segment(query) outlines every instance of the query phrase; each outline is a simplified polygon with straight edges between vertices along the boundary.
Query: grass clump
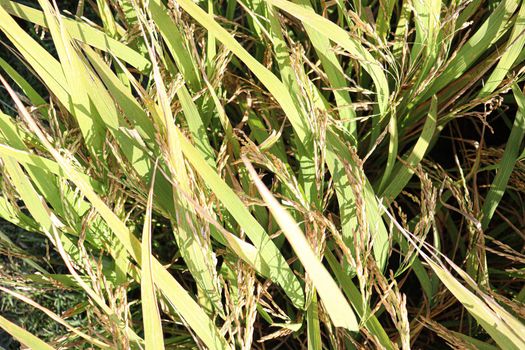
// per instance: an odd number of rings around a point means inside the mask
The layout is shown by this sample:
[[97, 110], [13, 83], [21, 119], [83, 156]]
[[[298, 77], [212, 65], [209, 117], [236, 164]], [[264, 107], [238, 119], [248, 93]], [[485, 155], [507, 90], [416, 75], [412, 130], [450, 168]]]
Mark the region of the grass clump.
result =
[[[25, 304], [61, 327], [55, 336], [28, 328], [9, 313], [0, 318], [0, 327], [25, 347], [37, 349], [67, 348], [146, 349], [202, 348], [209, 349], [289, 349], [418, 348], [520, 349], [525, 347], [523, 268], [525, 96], [522, 91], [525, 7], [518, 1], [278, 1], [102, 0], [63, 4], [50, 0], [27, 2], [0, 0], [2, 106], [0, 114], [0, 216], [48, 245], [52, 261], [43, 261], [7, 235], [1, 252], [11, 264], [26, 264], [28, 273], [6, 269], [0, 284], [2, 294]], [[31, 296], [56, 287], [81, 296], [66, 310], [33, 300]]]

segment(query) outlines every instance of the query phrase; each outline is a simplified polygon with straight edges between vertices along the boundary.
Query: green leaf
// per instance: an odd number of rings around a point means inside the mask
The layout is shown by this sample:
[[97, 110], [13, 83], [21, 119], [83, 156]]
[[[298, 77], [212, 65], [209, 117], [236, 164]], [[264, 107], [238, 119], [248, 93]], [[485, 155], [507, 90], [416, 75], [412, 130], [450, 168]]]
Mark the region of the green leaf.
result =
[[151, 221], [153, 198], [153, 186], [151, 186], [148, 197], [142, 235], [142, 250], [141, 293], [142, 309], [143, 313], [145, 350], [164, 350], [164, 338], [161, 320], [156, 297], [152, 266], [151, 239], [152, 233], [152, 219]]
[[519, 0], [502, 0], [496, 9], [491, 13], [489, 17], [461, 48], [448, 64], [444, 72], [439, 75], [427, 91], [419, 98], [413, 100], [410, 103], [414, 104], [429, 98], [458, 78], [474, 63], [492, 45], [508, 31], [509, 27], [509, 21], [519, 4]]
[[521, 144], [525, 134], [525, 96], [516, 84], [513, 84], [512, 88], [518, 107], [512, 129], [501, 160], [498, 165], [497, 173], [492, 183], [489, 191], [485, 199], [482, 209], [483, 216], [481, 223], [483, 229], [487, 228], [498, 205], [502, 198], [515, 165], [519, 157]]
[[[15, 69], [4, 60], [0, 57], [0, 67], [5, 70], [5, 71], [22, 90], [27, 97], [28, 97], [32, 104], [36, 106], [40, 106], [47, 105], [46, 101], [42, 98], [32, 86], [18, 73], [17, 73]], [[41, 111], [45, 113], [45, 109], [41, 107]]]
[[322, 350], [322, 342], [320, 328], [320, 324], [318, 312], [317, 293], [313, 291], [312, 299], [308, 307], [306, 316], [307, 320], [307, 324], [308, 350]]
[[178, 68], [188, 84], [195, 93], [197, 91], [202, 87], [201, 80], [199, 76], [199, 71], [191, 54], [185, 45], [184, 37], [180, 31], [180, 27], [174, 23], [172, 19], [169, 15], [169, 12], [160, 0], [151, 0], [148, 3], [151, 16], [159, 30], [164, 40], [169, 51], [172, 55]]
[[435, 132], [437, 121], [437, 97], [433, 96], [429, 112], [420, 136], [412, 150], [406, 159], [402, 162], [398, 162], [395, 167], [392, 174], [386, 183], [388, 184], [382, 194], [388, 201], [394, 200], [410, 180], [413, 174], [413, 169], [417, 167], [425, 155]]
[[503, 53], [495, 68], [478, 94], [478, 98], [482, 98], [492, 93], [500, 84], [513, 67], [520, 53], [523, 49], [525, 45], [525, 37], [524, 33], [525, 29], [525, 4], [521, 3], [520, 9], [515, 20], [514, 26]]
[[317, 257], [307, 240], [304, 234], [290, 214], [284, 209], [261, 181], [252, 165], [244, 158], [243, 161], [248, 170], [250, 175], [260, 194], [272, 213], [305, 269], [312, 280], [313, 284], [317, 290], [325, 308], [333, 323], [337, 327], [342, 327], [352, 331], [359, 331], [359, 325], [353, 310], [348, 303], [343, 294], [329, 273]]
[[[464, 286], [447, 270], [431, 260], [426, 258], [428, 263], [436, 274], [450, 291], [463, 305], [466, 309], [490, 335], [501, 348], [517, 350], [525, 348], [525, 326], [490, 297], [486, 296], [482, 299], [470, 291]], [[466, 273], [462, 272], [463, 278], [471, 279]]]
[[47, 344], [24, 329], [20, 327], [1, 316], [0, 317], [0, 327], [12, 336], [18, 341], [25, 346], [31, 349], [36, 350], [53, 350], [54, 348]]

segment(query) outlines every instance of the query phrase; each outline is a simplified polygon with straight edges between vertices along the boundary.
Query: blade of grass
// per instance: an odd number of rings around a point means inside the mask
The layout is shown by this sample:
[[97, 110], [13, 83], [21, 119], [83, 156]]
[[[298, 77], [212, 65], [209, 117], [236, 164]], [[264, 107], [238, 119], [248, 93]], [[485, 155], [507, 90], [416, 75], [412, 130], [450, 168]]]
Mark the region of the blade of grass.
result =
[[493, 92], [499, 85], [512, 68], [518, 57], [518, 56], [525, 46], [525, 4], [522, 3], [518, 13], [510, 36], [504, 49], [504, 52], [490, 76], [481, 90], [478, 94], [478, 98], [482, 98], [487, 96]]
[[0, 317], [0, 327], [12, 336], [18, 341], [29, 348], [35, 350], [54, 350], [54, 348], [47, 344], [24, 329], [20, 327], [1, 316]]
[[[346, 79], [342, 68], [332, 47], [328, 38], [317, 31], [305, 21], [304, 27], [312, 43], [321, 62], [324, 72], [327, 76], [334, 94], [340, 117], [344, 122], [350, 135], [356, 138], [356, 115], [352, 105], [352, 101], [349, 93], [345, 90], [347, 87]], [[300, 0], [298, 3], [303, 5], [313, 13], [310, 0]]]
[[386, 0], [380, 4], [377, 16], [376, 26], [377, 34], [382, 40], [386, 40], [390, 30], [390, 23], [392, 15], [396, 1], [392, 0]]
[[[84, 121], [83, 128], [84, 135], [89, 136], [87, 139], [94, 141], [91, 145], [91, 150], [96, 153], [101, 147], [103, 141], [102, 130], [98, 129], [95, 133], [91, 130], [91, 126], [96, 118], [96, 113], [90, 114], [91, 108], [75, 108], [71, 101], [67, 80], [60, 63], [22, 29], [0, 5], [0, 28], [19, 51], [47, 86], [56, 96], [62, 104], [72, 112], [76, 112], [76, 117], [80, 120]], [[61, 35], [59, 32], [57, 40], [61, 41]], [[80, 83], [73, 79], [75, 84]], [[84, 92], [80, 92], [81, 97]]]
[[370, 310], [365, 309], [366, 305], [364, 305], [362, 296], [358, 288], [353, 284], [351, 276], [344, 271], [342, 267], [333, 254], [329, 249], [325, 249], [325, 255], [326, 259], [331, 269], [339, 282], [344, 293], [356, 311], [358, 316], [365, 320], [364, 325], [366, 329], [375, 335], [380, 343], [385, 349], [392, 350], [397, 348], [393, 344], [388, 335], [377, 318], [374, 314], [370, 314]]
[[[251, 2], [254, 12], [253, 19], [255, 23], [259, 23], [258, 16], [263, 16], [268, 18], [269, 24], [269, 29], [263, 32], [267, 32], [273, 47], [279, 69], [280, 76], [284, 87], [288, 90], [290, 99], [293, 101], [297, 116], [300, 120], [301, 125], [312, 125], [308, 119], [307, 114], [301, 106], [301, 101], [307, 98], [301, 96], [303, 91], [299, 85], [300, 84], [301, 76], [305, 76], [304, 71], [300, 71], [299, 65], [293, 67], [288, 46], [284, 38], [280, 22], [277, 17], [275, 9], [260, 1], [256, 0]], [[318, 207], [317, 199], [320, 198], [315, 183], [315, 178], [316, 164], [314, 158], [313, 139], [315, 137], [310, 127], [305, 129], [305, 137], [296, 141], [297, 147], [296, 157], [300, 166], [300, 174], [299, 178], [308, 202]], [[262, 27], [263, 24], [255, 26], [255, 28]]]
[[[71, 260], [80, 261], [80, 255], [77, 247], [68, 237], [61, 233], [58, 233], [56, 226], [65, 227], [52, 212], [36, 191], [18, 163], [13, 158], [3, 158], [6, 169], [10, 176], [18, 193], [26, 205], [30, 213], [40, 225], [42, 230], [54, 243], [69, 268], [72, 275], [74, 275], [77, 282], [93, 301], [111, 318], [116, 318], [115, 313], [105, 302], [88, 284], [84, 282], [76, 272], [69, 261]], [[137, 338], [128, 327], [127, 330], [131, 337]]]
[[156, 144], [155, 137], [155, 129], [143, 108], [132, 95], [131, 91], [122, 83], [111, 69], [95, 51], [88, 47], [83, 46], [83, 51], [86, 55], [98, 74], [99, 77], [106, 87], [108, 92], [122, 109], [127, 118], [131, 121], [132, 125], [139, 131], [144, 141], [154, 145]]
[[[0, 66], [22, 90], [29, 99], [33, 105], [38, 106], [43, 106], [47, 105], [46, 101], [42, 98], [32, 86], [18, 73], [17, 73], [15, 69], [4, 60], [0, 57]], [[40, 110], [46, 117], [46, 112], [45, 108], [40, 108]]]
[[434, 82], [420, 98], [416, 98], [409, 102], [409, 105], [415, 105], [420, 102], [426, 100], [437, 93], [459, 77], [472, 66], [481, 55], [507, 32], [509, 28], [509, 21], [519, 4], [519, 0], [503, 0], [476, 32], [461, 48], [458, 52], [448, 64], [444, 72], [437, 77]]
[[525, 348], [525, 328], [521, 322], [516, 319], [509, 313], [495, 302], [488, 304], [465, 287], [447, 270], [429, 259], [427, 259], [427, 263], [431, 266], [433, 270], [440, 279], [456, 298], [464, 305], [467, 310], [480, 324], [485, 329], [501, 348], [517, 350]]
[[440, 27], [441, 0], [417, 0], [413, 2], [415, 29], [416, 27], [416, 37], [411, 52], [411, 62], [413, 66], [417, 60], [422, 60], [422, 70], [420, 74], [422, 79], [425, 79], [428, 72], [435, 62], [439, 48], [437, 47]]
[[114, 18], [109, 4], [107, 0], [97, 0], [97, 4], [99, 12], [100, 18], [102, 21], [104, 29], [108, 36], [115, 39], [118, 35], [117, 23], [116, 23]]
[[141, 283], [141, 295], [143, 316], [145, 348], [147, 350], [164, 350], [164, 338], [161, 320], [156, 297], [152, 266], [151, 240], [152, 230], [152, 219], [151, 221], [154, 188], [153, 183], [149, 192], [143, 228], [142, 241], [142, 260]]
[[191, 54], [184, 43], [184, 39], [180, 31], [180, 27], [175, 24], [169, 15], [168, 11], [160, 0], [152, 0], [148, 2], [148, 7], [152, 18], [159, 30], [164, 40], [169, 51], [173, 57], [179, 69], [192, 91], [196, 92], [202, 88], [202, 84], [199, 75], [199, 71]]
[[44, 13], [60, 62], [62, 70], [64, 74], [69, 98], [65, 105], [72, 113], [75, 117], [81, 130], [87, 146], [92, 154], [98, 158], [102, 157], [105, 134], [100, 122], [100, 117], [90, 111], [92, 110], [88, 92], [92, 87], [85, 71], [84, 65], [77, 52], [72, 44], [71, 39], [57, 12], [47, 0], [38, 0], [40, 5], [43, 9]]
[[400, 10], [400, 13], [395, 32], [393, 45], [392, 52], [397, 62], [404, 63], [405, 53], [408, 49], [407, 46], [409, 27], [411, 17], [412, 13], [411, 8], [412, 7], [411, 2], [407, 0], [403, 0]]
[[181, 86], [177, 92], [184, 114], [189, 129], [192, 134], [195, 145], [205, 157], [205, 158], [210, 166], [215, 167], [215, 154], [210, 144], [205, 126], [204, 125], [201, 115], [197, 107], [185, 86]]
[[498, 347], [488, 343], [475, 338], [469, 336], [462, 333], [451, 331], [453, 334], [469, 343], [473, 344], [478, 350], [496, 350], [500, 349]]
[[209, 31], [213, 32], [216, 39], [220, 41], [238, 57], [258, 78], [269, 90], [282, 107], [290, 121], [293, 125], [298, 137], [304, 144], [307, 139], [307, 135], [310, 133], [309, 126], [305, 124], [300, 112], [297, 109], [296, 105], [287, 88], [278, 78], [246, 51], [236, 40], [209, 15], [194, 3], [188, 0], [181, 0], [177, 2], [186, 12]]
[[437, 97], [433, 96], [430, 109], [421, 134], [416, 144], [404, 162], [405, 164], [398, 162], [395, 167], [392, 175], [387, 182], [388, 184], [382, 194], [389, 201], [394, 200], [403, 189], [409, 181], [413, 174], [413, 169], [421, 162], [427, 151], [436, 128], [437, 118]]
[[[61, 177], [65, 176], [59, 164], [54, 161], [36, 155], [31, 153], [15, 149], [3, 144], [0, 144], [0, 154], [3, 156], [11, 157], [17, 160], [17, 162], [24, 164], [26, 166], [32, 166], [39, 169], [44, 169], [51, 173]], [[95, 180], [85, 174], [78, 171], [74, 170], [78, 176], [83, 178], [87, 182], [98, 192], [103, 192], [103, 188], [101, 184]], [[39, 176], [47, 176], [46, 172], [41, 172]]]
[[379, 187], [378, 192], [381, 192], [384, 187], [389, 183], [388, 181], [391, 175], [395, 165], [398, 153], [399, 139], [398, 126], [398, 122], [394, 112], [393, 112], [388, 124], [389, 140], [388, 152], [387, 161], [382, 177]]
[[337, 285], [326, 269], [318, 259], [300, 228], [292, 217], [279, 203], [259, 178], [255, 170], [246, 158], [242, 158], [243, 162], [247, 168], [252, 179], [263, 199], [268, 206], [274, 217], [306, 270], [311, 278], [330, 317], [333, 323], [337, 327], [342, 327], [352, 331], [359, 331], [359, 325], [353, 310], [350, 306]]
[[322, 343], [318, 310], [317, 294], [314, 290], [313, 295], [309, 306], [307, 310], [307, 316], [306, 314], [308, 331], [307, 332], [308, 346], [308, 350], [322, 350]]
[[512, 88], [518, 107], [515, 118], [509, 138], [507, 142], [503, 156], [498, 165], [497, 174], [492, 183], [482, 208], [483, 217], [481, 223], [483, 229], [487, 228], [499, 203], [503, 197], [513, 170], [520, 153], [520, 147], [525, 134], [525, 96], [516, 84], [512, 84]]
[[[350, 153], [348, 146], [341, 141], [333, 130], [327, 130], [327, 163], [332, 175], [338, 197], [342, 222], [341, 222], [344, 240], [349, 245], [350, 249], [354, 249], [351, 240], [355, 231], [356, 233], [358, 223], [355, 215], [356, 205], [350, 182], [346, 173], [344, 161], [356, 168], [357, 165]], [[365, 202], [365, 209], [370, 225], [370, 230], [373, 240], [373, 246], [374, 256], [381, 269], [385, 269], [389, 252], [389, 235], [382, 218], [382, 214], [378, 206], [377, 198], [372, 186], [363, 174], [353, 174], [353, 176], [363, 176], [364, 180], [362, 192]]]

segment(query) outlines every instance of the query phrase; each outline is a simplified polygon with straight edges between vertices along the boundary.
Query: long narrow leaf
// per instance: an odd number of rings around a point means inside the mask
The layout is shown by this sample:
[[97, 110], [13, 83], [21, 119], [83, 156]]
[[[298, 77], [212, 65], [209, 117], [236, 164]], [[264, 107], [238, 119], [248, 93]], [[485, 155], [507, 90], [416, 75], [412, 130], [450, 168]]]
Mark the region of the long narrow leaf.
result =
[[292, 217], [279, 203], [259, 178], [255, 170], [247, 160], [243, 158], [243, 161], [248, 170], [253, 181], [277, 222], [282, 229], [284, 234], [311, 278], [330, 317], [335, 326], [342, 327], [352, 331], [358, 331], [359, 327], [356, 317], [353, 310], [350, 306], [337, 285], [326, 269], [318, 259], [300, 228]]

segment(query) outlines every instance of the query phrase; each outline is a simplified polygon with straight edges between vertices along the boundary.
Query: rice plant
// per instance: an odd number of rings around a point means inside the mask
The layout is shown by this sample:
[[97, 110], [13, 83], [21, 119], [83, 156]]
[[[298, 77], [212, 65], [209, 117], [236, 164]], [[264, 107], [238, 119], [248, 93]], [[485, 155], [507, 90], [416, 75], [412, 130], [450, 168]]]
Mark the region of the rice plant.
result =
[[[525, 55], [525, 4], [517, 0], [346, 0], [321, 1], [301, 0], [137, 0], [21, 1], [0, 0], [0, 216], [46, 249], [37, 251], [6, 234], [0, 234], [1, 265], [0, 280], [0, 327], [26, 349], [412, 349], [525, 349], [524, 239], [525, 235], [525, 96], [522, 89]], [[27, 327], [10, 310], [18, 303], [57, 326], [55, 333]], [[37, 297], [54, 293], [75, 294], [78, 301], [64, 310]]]

